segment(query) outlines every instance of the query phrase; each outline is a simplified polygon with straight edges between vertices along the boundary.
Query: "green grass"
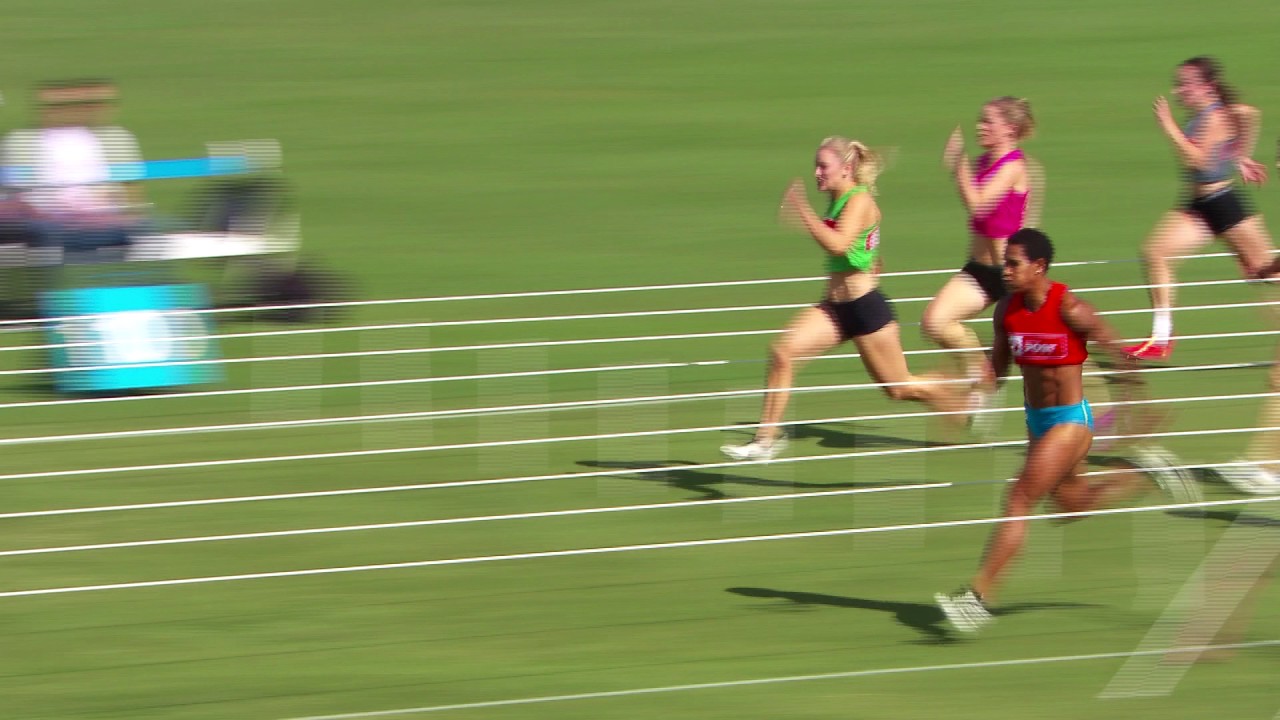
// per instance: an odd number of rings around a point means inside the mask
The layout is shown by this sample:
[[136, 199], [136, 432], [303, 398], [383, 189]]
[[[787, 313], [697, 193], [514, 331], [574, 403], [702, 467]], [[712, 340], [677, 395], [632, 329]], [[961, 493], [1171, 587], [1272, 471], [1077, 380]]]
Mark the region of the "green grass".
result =
[[[207, 140], [277, 137], [301, 202], [306, 252], [345, 275], [366, 299], [814, 275], [821, 262], [810, 242], [775, 226], [776, 199], [790, 176], [807, 176], [816, 141], [839, 132], [897, 152], [881, 191], [888, 270], [951, 267], [963, 260], [962, 212], [938, 164], [942, 142], [955, 124], [970, 126], [983, 99], [1008, 93], [1030, 97], [1041, 129], [1028, 146], [1050, 176], [1045, 221], [1063, 260], [1128, 259], [1177, 191], [1172, 161], [1149, 110], [1182, 58], [1215, 52], [1250, 101], [1273, 113], [1280, 95], [1271, 78], [1277, 5], [1263, 1], [1150, 4], [911, 0], [896, 3], [481, 1], [86, 2], [14, 0], [6, 5], [5, 124], [25, 121], [27, 88], [43, 78], [110, 74], [124, 87], [121, 117], [151, 158], [197, 155]], [[1003, 598], [1009, 613], [977, 641], [949, 636], [929, 601], [970, 573], [988, 528], [977, 526], [0, 599], [0, 718], [287, 718], [797, 676], [1134, 651], [1227, 523], [1144, 512], [1060, 527], [1039, 523]], [[0, 519], [5, 550], [661, 503], [668, 509], [0, 557], [0, 591], [419, 561], [989, 517], [1021, 456], [1015, 449], [940, 451], [732, 469], [633, 474], [627, 468], [718, 461], [717, 445], [738, 433], [699, 433], [471, 450], [4, 480], [4, 513], [617, 470], [615, 475], [222, 505]], [[224, 389], [658, 362], [734, 360], [726, 364], [470, 382], [6, 409], [5, 438], [224, 424], [758, 388], [765, 336], [228, 365]], [[1276, 648], [1245, 650], [1233, 664], [1194, 666], [1168, 698], [1097, 700], [1123, 659], [936, 670], [438, 712], [457, 718], [1134, 718], [1273, 717]], [[758, 398], [745, 398], [527, 414], [8, 445], [0, 475], [747, 423], [754, 419]], [[228, 340], [222, 351], [232, 357], [775, 328], [790, 314], [781, 311], [494, 325]], [[813, 301], [817, 284], [798, 284], [359, 308], [342, 319], [347, 323], [415, 322]], [[800, 427], [795, 455], [880, 451], [964, 438], [919, 418]], [[1262, 391], [1261, 369], [1162, 374], [1151, 381], [1156, 397]], [[869, 391], [797, 395], [796, 419], [906, 412]], [[1269, 338], [1184, 342], [1178, 364], [1266, 361], [1275, 354]], [[1186, 431], [1253, 424], [1256, 402], [1216, 401], [1183, 405], [1170, 427]], [[1179, 314], [1179, 333], [1240, 332], [1264, 327], [1254, 309]], [[950, 480], [954, 488], [743, 503], [705, 501]], [[1240, 453], [1244, 435], [1174, 438], [1168, 446], [1192, 461], [1217, 462]], [[1077, 287], [1140, 283], [1134, 262], [1057, 271]], [[802, 384], [865, 382], [856, 360], [820, 360], [805, 370]], [[51, 400], [41, 377], [2, 375], [0, 402]], [[1246, 640], [1280, 638], [1274, 587], [1266, 589]], [[1185, 305], [1258, 300], [1243, 286], [1185, 289]], [[892, 297], [929, 297], [941, 276], [886, 279]], [[1231, 262], [1207, 259], [1184, 266], [1183, 281], [1232, 277]], [[1142, 290], [1090, 295], [1103, 310], [1144, 307]], [[190, 184], [149, 185], [160, 209], [175, 212]], [[0, 371], [42, 366], [38, 352], [4, 352]], [[1146, 314], [1115, 316], [1126, 336], [1144, 333]], [[225, 321], [224, 332], [281, 329], [267, 322]], [[918, 321], [921, 302], [898, 306], [904, 324]], [[1271, 186], [1254, 197], [1262, 211], [1276, 208]], [[34, 344], [39, 336], [11, 333], [5, 344]], [[906, 325], [907, 349], [926, 347]], [[1020, 436], [1011, 415], [1000, 438]], [[1276, 128], [1268, 118], [1260, 158]]]

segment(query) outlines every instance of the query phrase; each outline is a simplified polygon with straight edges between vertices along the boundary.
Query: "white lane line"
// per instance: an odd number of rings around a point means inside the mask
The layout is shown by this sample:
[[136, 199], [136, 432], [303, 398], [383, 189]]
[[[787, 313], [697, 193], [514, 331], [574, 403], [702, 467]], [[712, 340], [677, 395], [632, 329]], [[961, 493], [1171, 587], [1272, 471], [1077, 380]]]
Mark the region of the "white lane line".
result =
[[964, 670], [1027, 666], [1061, 663], [1122, 659], [1143, 656], [1201, 652], [1212, 650], [1236, 650], [1280, 645], [1280, 639], [1252, 642], [1191, 647], [1174, 647], [1152, 650], [1037, 657], [1002, 660], [861, 670], [816, 674], [747, 679], [559, 695], [543, 696], [387, 710], [289, 718], [288, 720], [351, 720], [453, 711], [647, 695], [669, 693], [803, 682]]
[[605, 506], [563, 510], [541, 511], [479, 516], [468, 516], [423, 520], [228, 534], [65, 546], [58, 546], [0, 551], [0, 557], [4, 557], [183, 544], [339, 533], [346, 532], [476, 523], [485, 522], [577, 516], [650, 510], [699, 508], [727, 504], [806, 499], [849, 495], [943, 488], [952, 486], [951, 481], [839, 489], [831, 491], [821, 491], [690, 501], [677, 501], [619, 506]]
[[1280, 496], [1273, 496], [1105, 509], [1086, 512], [1052, 513], [1024, 516], [975, 518], [959, 520], [748, 536], [559, 550], [388, 563], [196, 577], [20, 590], [0, 592], [0, 598], [56, 595], [98, 591], [179, 586], [274, 578], [317, 576], [384, 570], [463, 565], [519, 560], [600, 555], [652, 550], [729, 545], [780, 540], [817, 538], [911, 530], [987, 525], [1018, 521], [1035, 521], [1250, 504], [1280, 501]]

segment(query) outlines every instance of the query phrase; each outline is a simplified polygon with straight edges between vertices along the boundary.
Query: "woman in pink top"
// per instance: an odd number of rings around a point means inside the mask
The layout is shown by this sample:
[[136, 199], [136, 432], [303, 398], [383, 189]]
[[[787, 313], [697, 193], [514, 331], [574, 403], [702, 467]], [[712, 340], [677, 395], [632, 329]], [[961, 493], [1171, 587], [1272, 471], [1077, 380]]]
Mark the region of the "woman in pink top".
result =
[[[1006, 95], [984, 104], [977, 126], [977, 142], [986, 151], [971, 165], [966, 161], [963, 134], [957, 126], [945, 146], [943, 161], [946, 168], [953, 176], [959, 194], [969, 215], [969, 260], [943, 287], [926, 308], [922, 321], [922, 332], [927, 339], [945, 348], [969, 351], [963, 357], [967, 373], [976, 383], [989, 373], [978, 336], [962, 323], [973, 318], [1006, 295], [1002, 277], [1005, 246], [1008, 237], [1027, 225], [1028, 202], [1037, 174], [1017, 144], [1032, 133], [1034, 123], [1029, 102]], [[984, 395], [974, 392], [970, 408], [979, 409], [984, 403]]]

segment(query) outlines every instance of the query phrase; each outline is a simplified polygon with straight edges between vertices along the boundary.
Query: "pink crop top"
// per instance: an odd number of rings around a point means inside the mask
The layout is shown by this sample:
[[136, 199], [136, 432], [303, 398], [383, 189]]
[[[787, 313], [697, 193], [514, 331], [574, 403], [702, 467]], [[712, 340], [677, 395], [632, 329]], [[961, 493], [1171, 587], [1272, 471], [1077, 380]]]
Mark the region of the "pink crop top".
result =
[[[979, 236], [994, 239], [1005, 239], [1023, 227], [1027, 205], [1028, 192], [1017, 192], [1011, 188], [983, 215], [972, 215], [970, 219], [970, 227], [973, 233]], [[974, 181], [978, 186], [982, 185], [997, 173], [999, 169], [1007, 163], [1024, 159], [1021, 149], [1015, 149], [993, 162], [989, 153], [983, 155], [977, 159]]]

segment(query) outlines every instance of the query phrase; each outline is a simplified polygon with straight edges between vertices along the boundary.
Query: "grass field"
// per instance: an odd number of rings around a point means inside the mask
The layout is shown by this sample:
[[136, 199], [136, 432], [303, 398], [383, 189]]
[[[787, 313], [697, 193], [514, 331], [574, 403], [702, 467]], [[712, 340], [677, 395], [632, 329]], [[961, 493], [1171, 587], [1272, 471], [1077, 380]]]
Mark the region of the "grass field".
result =
[[[1212, 508], [1207, 517], [1136, 511], [1065, 526], [1036, 522], [1026, 558], [1009, 582], [999, 623], [976, 640], [950, 634], [930, 598], [968, 578], [990, 526], [968, 525], [717, 544], [699, 541], [990, 518], [1021, 455], [1018, 446], [951, 448], [938, 442], [979, 443], [924, 416], [801, 424], [791, 456], [873, 455], [724, 468], [715, 447], [746, 431], [656, 432], [747, 423], [755, 419], [766, 334], [562, 345], [555, 341], [776, 329], [792, 311], [783, 309], [226, 338], [227, 358], [325, 354], [341, 357], [229, 364], [220, 390], [366, 382], [365, 386], [57, 404], [45, 381], [41, 351], [0, 351], [4, 502], [0, 508], [0, 718], [299, 718], [303, 717], [614, 718], [1274, 718], [1277, 646], [1243, 648], [1232, 663], [1195, 665], [1181, 677], [1143, 652], [1178, 642], [1166, 611], [1237, 514], [1278, 518], [1275, 504]], [[1062, 268], [1056, 276], [1078, 288], [1139, 284], [1138, 244], [1177, 191], [1172, 161], [1149, 110], [1182, 58], [1218, 54], [1250, 103], [1280, 113], [1272, 63], [1280, 6], [1264, 0], [1206, 4], [905, 0], [900, 3], [436, 0], [216, 2], [9, 0], [5, 15], [4, 124], [27, 119], [27, 88], [44, 78], [109, 74], [124, 88], [121, 116], [151, 158], [197, 155], [207, 140], [277, 137], [300, 198], [306, 253], [349, 278], [358, 298], [377, 299], [812, 276], [821, 266], [811, 242], [777, 227], [773, 211], [789, 177], [807, 176], [817, 140], [838, 132], [896, 152], [881, 186], [888, 271], [947, 269], [963, 260], [962, 212], [938, 164], [944, 138], [993, 95], [1029, 96], [1041, 127], [1028, 147], [1049, 173], [1045, 223], [1064, 261], [1111, 259], [1114, 264]], [[819, 284], [800, 283], [362, 306], [340, 318], [348, 326], [812, 302]], [[1153, 395], [1168, 398], [1263, 392], [1266, 370], [1251, 367], [1153, 374]], [[913, 412], [868, 389], [797, 394], [793, 418], [803, 420]], [[1177, 406], [1169, 430], [1225, 430], [1255, 423], [1257, 399], [1186, 402]], [[1184, 341], [1176, 366], [1271, 361], [1270, 336]], [[926, 348], [912, 324], [945, 275], [888, 277], [909, 350]], [[1243, 333], [1267, 327], [1255, 307], [1179, 313], [1179, 334]], [[1218, 463], [1239, 454], [1249, 438], [1239, 433], [1173, 437], [1165, 444], [1191, 462]], [[730, 397], [515, 413], [467, 412], [475, 408], [731, 391]], [[806, 369], [803, 386], [867, 382], [857, 360], [823, 359]], [[1182, 305], [1254, 302], [1263, 296], [1239, 284], [1185, 288]], [[1267, 588], [1244, 642], [1280, 639], [1279, 589]], [[1143, 290], [1112, 290], [1088, 296], [1104, 311], [1145, 308]], [[1232, 262], [1221, 258], [1188, 262], [1182, 281], [1234, 278]], [[160, 209], [176, 208], [191, 186], [178, 182], [147, 187]], [[1099, 698], [1116, 678], [1138, 677], [1150, 697]], [[312, 419], [427, 412], [430, 418], [300, 424]], [[226, 318], [227, 334], [300, 329]], [[1113, 316], [1127, 337], [1145, 333], [1148, 314]], [[495, 446], [494, 442], [649, 432], [654, 434]], [[1009, 413], [996, 441], [1018, 440], [1022, 418]], [[257, 424], [254, 428], [160, 434], [147, 430]], [[40, 343], [36, 333], [6, 333], [5, 347]], [[446, 352], [447, 346], [520, 343], [525, 347]], [[1276, 123], [1268, 117], [1258, 158], [1268, 160]], [[1264, 213], [1278, 208], [1270, 185], [1253, 196]], [[947, 482], [949, 487], [871, 492], [877, 488]], [[1240, 497], [1206, 484], [1210, 501]], [[547, 553], [683, 543], [613, 552]]]

